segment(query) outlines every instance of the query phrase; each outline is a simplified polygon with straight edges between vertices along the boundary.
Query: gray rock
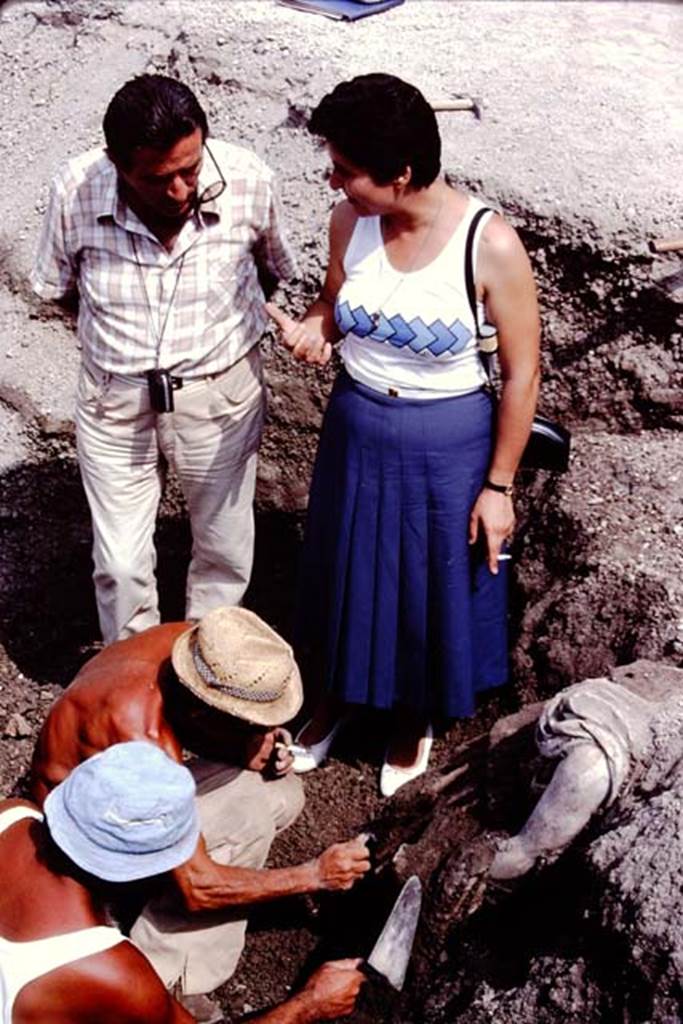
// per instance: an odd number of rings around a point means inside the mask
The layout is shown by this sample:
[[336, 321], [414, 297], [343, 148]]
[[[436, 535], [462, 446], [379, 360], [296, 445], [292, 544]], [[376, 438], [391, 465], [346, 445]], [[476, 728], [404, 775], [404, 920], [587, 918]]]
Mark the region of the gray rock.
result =
[[20, 739], [33, 735], [33, 729], [31, 725], [23, 715], [15, 711], [9, 718], [5, 726], [4, 733], [5, 736], [12, 739]]

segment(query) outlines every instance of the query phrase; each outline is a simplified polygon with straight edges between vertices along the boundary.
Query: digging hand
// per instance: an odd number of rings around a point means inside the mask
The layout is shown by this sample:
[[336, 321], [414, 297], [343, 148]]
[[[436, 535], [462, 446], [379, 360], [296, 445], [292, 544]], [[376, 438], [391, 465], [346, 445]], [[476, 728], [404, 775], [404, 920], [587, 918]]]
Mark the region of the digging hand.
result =
[[317, 859], [316, 864], [318, 874], [319, 888], [327, 890], [347, 890], [370, 869], [370, 854], [364, 834], [346, 842], [334, 844], [326, 849]]
[[316, 1015], [314, 1019], [329, 1020], [348, 1015], [353, 1011], [360, 988], [366, 978], [358, 969], [361, 959], [344, 959], [325, 963], [314, 972], [302, 990], [301, 995], [308, 998]]

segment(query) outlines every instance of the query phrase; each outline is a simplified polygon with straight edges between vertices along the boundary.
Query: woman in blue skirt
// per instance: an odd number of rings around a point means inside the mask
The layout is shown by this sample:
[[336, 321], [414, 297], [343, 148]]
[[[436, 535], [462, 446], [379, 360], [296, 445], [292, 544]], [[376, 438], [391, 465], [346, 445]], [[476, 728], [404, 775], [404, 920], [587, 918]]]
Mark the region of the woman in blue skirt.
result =
[[491, 210], [477, 218], [472, 254], [480, 325], [486, 319], [497, 326], [502, 391], [495, 409], [478, 349], [478, 330], [467, 294], [465, 259], [467, 235], [483, 203], [449, 186], [440, 175], [440, 139], [434, 112], [418, 90], [390, 74], [368, 74], [338, 85], [314, 110], [308, 129], [326, 141], [332, 166], [330, 186], [345, 193], [331, 217], [329, 266], [321, 292], [300, 323], [270, 304], [269, 311], [296, 359], [325, 365], [337, 340], [342, 364], [326, 413], [312, 482], [304, 551], [299, 652], [321, 687], [314, 715], [302, 732], [294, 770], [307, 771], [321, 763], [352, 705], [372, 706], [392, 713], [390, 737], [380, 778], [381, 791], [387, 796], [427, 768], [434, 719], [472, 715], [477, 692], [507, 681], [506, 579], [501, 551], [514, 526], [512, 485], [533, 417], [538, 389], [539, 316], [530, 264], [516, 232]]

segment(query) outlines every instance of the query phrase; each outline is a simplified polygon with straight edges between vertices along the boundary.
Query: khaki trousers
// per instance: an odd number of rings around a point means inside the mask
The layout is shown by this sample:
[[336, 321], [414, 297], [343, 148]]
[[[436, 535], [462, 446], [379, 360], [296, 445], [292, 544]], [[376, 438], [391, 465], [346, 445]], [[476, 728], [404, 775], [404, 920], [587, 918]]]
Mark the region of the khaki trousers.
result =
[[80, 373], [76, 413], [77, 447], [81, 474], [92, 517], [94, 578], [101, 633], [106, 644], [159, 623], [158, 597], [155, 577], [156, 555], [153, 539], [157, 512], [163, 484], [165, 461], [177, 473], [188, 507], [193, 539], [186, 594], [186, 618], [197, 618], [218, 605], [238, 605], [249, 582], [252, 567], [254, 532], [253, 508], [257, 455], [264, 420], [265, 398], [258, 345], [222, 375], [185, 382], [183, 387], [174, 391], [175, 412], [158, 414], [151, 410], [146, 379], [104, 373], [84, 362]]
[[[265, 781], [259, 773], [199, 760], [191, 767], [197, 783], [197, 801], [202, 832], [212, 859], [221, 864], [253, 868], [263, 868], [274, 836], [293, 822], [303, 808], [304, 799], [301, 781], [293, 773], [279, 780]], [[166, 986], [170, 988], [180, 982], [184, 995], [212, 992], [233, 974], [244, 945], [247, 920], [245, 907], [192, 914], [180, 908], [176, 886], [171, 881], [161, 896], [147, 905], [133, 926], [131, 938], [147, 957]]]

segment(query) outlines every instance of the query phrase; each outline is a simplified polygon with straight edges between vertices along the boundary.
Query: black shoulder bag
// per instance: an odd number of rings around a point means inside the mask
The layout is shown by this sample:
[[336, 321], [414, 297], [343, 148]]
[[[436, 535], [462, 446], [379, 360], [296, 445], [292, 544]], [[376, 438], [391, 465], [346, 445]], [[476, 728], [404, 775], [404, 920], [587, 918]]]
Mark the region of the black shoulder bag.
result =
[[[535, 415], [533, 421], [529, 438], [520, 461], [520, 467], [542, 469], [564, 472], [568, 467], [570, 448], [570, 433], [566, 428], [540, 415]], [[473, 248], [476, 229], [482, 217], [491, 210], [485, 207], [476, 212], [470, 224], [465, 246], [465, 280], [468, 299], [473, 315], [481, 359], [493, 393], [493, 388], [490, 361], [498, 346], [495, 328], [489, 324], [479, 325], [473, 267]]]

